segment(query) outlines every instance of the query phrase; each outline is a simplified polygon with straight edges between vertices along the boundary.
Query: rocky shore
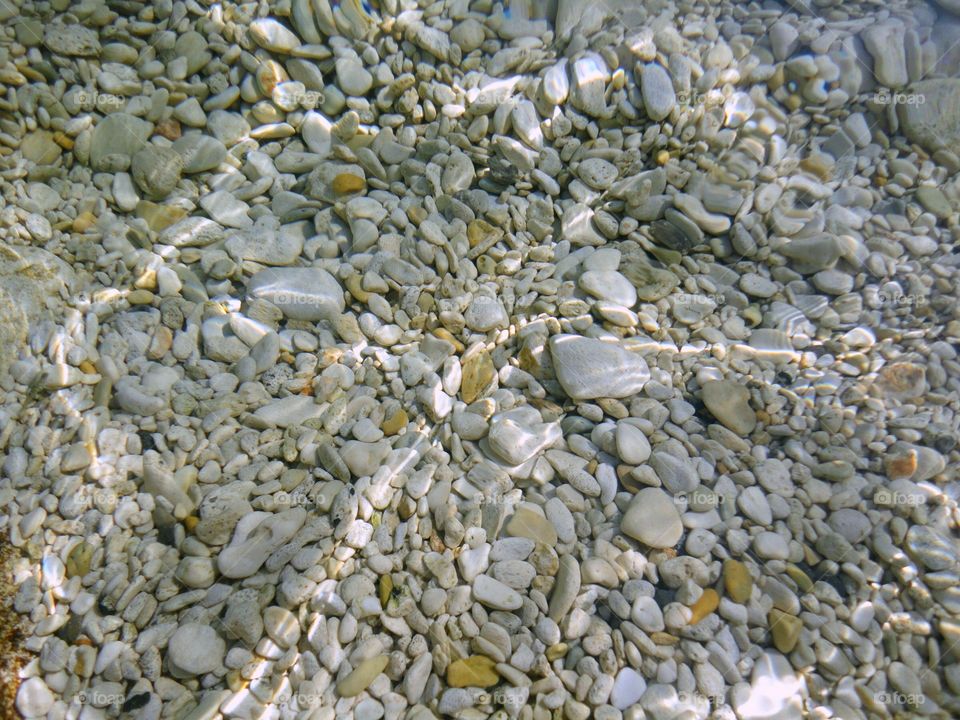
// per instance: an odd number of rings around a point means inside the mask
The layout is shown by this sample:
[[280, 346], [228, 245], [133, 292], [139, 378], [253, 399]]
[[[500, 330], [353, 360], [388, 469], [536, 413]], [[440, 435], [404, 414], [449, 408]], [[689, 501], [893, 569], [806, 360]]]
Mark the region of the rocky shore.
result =
[[203, 0], [0, 0], [0, 552], [9, 571], [0, 591], [6, 698], [23, 718], [261, 719], [732, 720], [947, 718], [960, 716], [960, 448], [960, 214], [960, 8], [956, 2], [738, 3], [442, 0], [207, 2]]

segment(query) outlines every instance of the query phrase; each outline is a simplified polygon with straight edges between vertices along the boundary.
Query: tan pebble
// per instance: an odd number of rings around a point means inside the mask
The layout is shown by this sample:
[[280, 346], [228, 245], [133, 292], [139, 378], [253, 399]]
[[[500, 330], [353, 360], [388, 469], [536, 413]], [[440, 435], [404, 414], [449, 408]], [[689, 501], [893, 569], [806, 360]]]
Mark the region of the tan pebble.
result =
[[768, 614], [768, 621], [774, 645], [782, 653], [789, 653], [796, 647], [803, 625], [800, 618], [777, 609], [773, 607]]
[[96, 216], [92, 213], [88, 211], [84, 211], [75, 218], [72, 223], [72, 228], [73, 232], [83, 233], [84, 232], [96, 223]]
[[527, 507], [521, 505], [507, 523], [505, 529], [508, 535], [515, 537], [524, 537], [544, 544], [549, 547], [556, 545], [558, 538], [556, 531], [553, 526], [546, 518]]
[[383, 421], [380, 428], [385, 435], [390, 436], [394, 436], [407, 426], [409, 420], [407, 414], [404, 409], [400, 408], [394, 412], [391, 416]]
[[53, 139], [61, 148], [68, 150], [72, 150], [74, 146], [74, 140], [62, 132], [54, 132]]
[[353, 173], [340, 173], [332, 180], [332, 188], [334, 192], [339, 195], [356, 193], [365, 189], [366, 185], [365, 179]]
[[436, 328], [431, 332], [437, 337], [443, 340], [450, 342], [454, 347], [455, 352], [462, 353], [465, 349], [463, 345], [454, 335], [444, 328]]
[[717, 592], [711, 588], [707, 588], [701, 596], [690, 608], [692, 613], [689, 624], [694, 625], [698, 623], [716, 610], [719, 604], [719, 596]]
[[679, 643], [679, 638], [663, 632], [654, 632], [650, 634], [651, 641], [658, 645], [673, 645]]
[[727, 594], [735, 603], [743, 604], [750, 600], [753, 586], [753, 581], [746, 564], [734, 559], [726, 559], [723, 568], [724, 586]]
[[177, 141], [181, 136], [182, 132], [180, 122], [174, 118], [168, 118], [157, 123], [155, 129], [155, 133], [171, 141]]
[[394, 587], [392, 577], [388, 574], [380, 576], [379, 585], [379, 599], [382, 608], [386, 608], [388, 602], [391, 596]]
[[489, 687], [498, 684], [501, 679], [495, 668], [495, 662], [490, 658], [480, 655], [474, 655], [463, 659], [455, 661], [448, 666], [446, 675], [447, 683], [450, 687], [458, 688], [469, 687]]
[[917, 469], [918, 465], [918, 457], [915, 450], [911, 449], [902, 454], [888, 455], [884, 457], [884, 466], [888, 478], [892, 480], [909, 478], [913, 476]]
[[800, 568], [793, 564], [787, 564], [785, 570], [787, 575], [794, 581], [801, 592], [806, 593], [812, 592], [813, 588], [813, 583], [807, 574]]
[[467, 234], [469, 245], [472, 248], [478, 245], [495, 233], [502, 234], [499, 230], [489, 223], [483, 220], [475, 219], [470, 222], [467, 227]]
[[345, 698], [353, 697], [366, 690], [373, 681], [387, 666], [389, 659], [387, 655], [381, 655], [366, 660], [362, 662], [336, 685], [336, 691], [339, 696]]
[[152, 304], [155, 297], [153, 293], [148, 290], [138, 289], [128, 293], [127, 300], [131, 305], [143, 305]]
[[545, 655], [547, 660], [551, 662], [561, 657], [565, 656], [569, 648], [568, 644], [560, 642], [546, 649]]
[[462, 370], [461, 397], [465, 403], [470, 404], [480, 397], [491, 384], [496, 374], [496, 369], [488, 352], [484, 350], [470, 356], [463, 364]]

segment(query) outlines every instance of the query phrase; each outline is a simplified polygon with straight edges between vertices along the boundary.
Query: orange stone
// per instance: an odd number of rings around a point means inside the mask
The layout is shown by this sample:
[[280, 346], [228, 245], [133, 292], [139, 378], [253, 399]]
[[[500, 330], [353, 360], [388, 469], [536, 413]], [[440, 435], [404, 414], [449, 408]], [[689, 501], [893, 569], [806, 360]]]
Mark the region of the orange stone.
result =
[[364, 190], [366, 186], [366, 182], [364, 178], [352, 173], [341, 173], [334, 177], [332, 184], [333, 191], [338, 195], [355, 193]]
[[699, 599], [691, 607], [692, 615], [689, 624], [693, 625], [698, 623], [718, 608], [720, 598], [718, 594], [713, 588], [708, 588], [703, 593]]
[[155, 133], [169, 140], [174, 141], [180, 138], [182, 133], [180, 122], [174, 118], [171, 118], [158, 122], [155, 128]]
[[885, 470], [888, 478], [892, 480], [912, 477], [916, 471], [918, 465], [917, 454], [915, 450], [911, 449], [902, 454], [887, 456], [884, 459]]

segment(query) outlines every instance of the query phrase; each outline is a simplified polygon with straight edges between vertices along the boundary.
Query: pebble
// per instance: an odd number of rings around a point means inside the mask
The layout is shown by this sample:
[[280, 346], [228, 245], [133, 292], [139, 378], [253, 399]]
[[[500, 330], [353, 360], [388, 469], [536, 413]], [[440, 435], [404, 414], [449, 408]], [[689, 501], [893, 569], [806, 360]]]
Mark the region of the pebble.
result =
[[156, 199], [162, 199], [172, 193], [180, 179], [184, 164], [181, 155], [171, 148], [158, 147], [149, 145], [132, 155], [131, 174], [138, 187], [149, 197]]
[[746, 565], [737, 560], [731, 558], [724, 561], [723, 568], [723, 574], [724, 586], [727, 596], [736, 603], [744, 604], [748, 602], [752, 594], [753, 580]]
[[653, 548], [667, 548], [675, 546], [684, 532], [681, 518], [676, 506], [671, 497], [660, 488], [643, 488], [635, 495], [621, 521], [621, 531], [631, 537]]
[[217, 635], [216, 631], [211, 627], [195, 623], [188, 623], [179, 626], [170, 638], [167, 649], [167, 658], [175, 674], [185, 677], [202, 675], [213, 671], [222, 665], [226, 652], [226, 645], [223, 639]]
[[447, 684], [451, 687], [457, 688], [470, 687], [488, 687], [498, 684], [501, 680], [496, 670], [494, 661], [487, 657], [480, 655], [473, 655], [466, 658], [454, 661], [448, 666], [446, 676]]
[[318, 267], [310, 268], [275, 268], [261, 271], [252, 276], [247, 284], [247, 296], [252, 299], [260, 299], [268, 301], [277, 307], [284, 316], [298, 320], [318, 321], [342, 312], [345, 307], [343, 291], [336, 279], [325, 270]]
[[337, 694], [343, 698], [350, 698], [358, 695], [368, 688], [375, 679], [379, 675], [385, 670], [389, 662], [389, 657], [385, 655], [380, 655], [365, 660], [358, 664], [353, 670], [337, 683], [336, 688]]
[[749, 404], [750, 394], [747, 388], [738, 382], [730, 380], [720, 380], [706, 383], [702, 390], [702, 399], [707, 408], [716, 419], [727, 428], [741, 436], [747, 436], [755, 429], [757, 422], [756, 414]]
[[656, 122], [666, 119], [672, 111], [676, 103], [676, 97], [672, 81], [668, 72], [658, 63], [644, 63], [639, 70], [639, 78], [645, 110], [650, 119]]
[[638, 355], [627, 350], [617, 344], [573, 335], [557, 335], [550, 339], [549, 346], [557, 378], [567, 395], [574, 401], [594, 399], [603, 397], [622, 398], [639, 392], [650, 377], [650, 372], [645, 361]]
[[522, 606], [522, 597], [515, 591], [503, 583], [487, 575], [480, 575], [474, 581], [472, 588], [474, 598], [481, 603], [496, 610], [516, 610]]
[[24, 718], [35, 718], [46, 717], [56, 701], [54, 695], [39, 677], [31, 677], [21, 683], [16, 695], [16, 708]]

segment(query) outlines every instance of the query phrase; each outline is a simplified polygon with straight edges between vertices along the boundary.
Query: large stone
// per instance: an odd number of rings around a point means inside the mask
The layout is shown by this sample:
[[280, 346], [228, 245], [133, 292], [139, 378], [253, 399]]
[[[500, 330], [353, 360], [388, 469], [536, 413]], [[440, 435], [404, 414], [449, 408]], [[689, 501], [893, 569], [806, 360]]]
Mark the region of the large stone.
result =
[[561, 440], [563, 436], [559, 423], [543, 423], [538, 411], [528, 406], [523, 406], [498, 414], [492, 418], [487, 439], [490, 449], [497, 458], [512, 466], [520, 465], [540, 453], [546, 448]]
[[35, 323], [52, 314], [48, 303], [73, 284], [75, 275], [69, 266], [51, 253], [39, 248], [17, 246], [13, 247], [0, 242], [0, 374], [5, 374], [20, 348], [25, 345], [29, 328]]
[[742, 436], [747, 436], [753, 431], [757, 423], [756, 413], [749, 405], [750, 394], [748, 389], [743, 385], [733, 380], [710, 381], [703, 385], [702, 398], [707, 409], [719, 422], [732, 431]]
[[251, 277], [247, 285], [247, 297], [267, 300], [278, 307], [285, 317], [298, 320], [317, 321], [343, 312], [345, 305], [343, 290], [338, 281], [326, 270], [316, 267], [307, 268], [273, 268], [260, 271]]
[[171, 671], [176, 677], [185, 678], [209, 673], [222, 665], [226, 651], [225, 643], [212, 627], [195, 623], [188, 623], [180, 626], [170, 639], [167, 648], [167, 658]]
[[670, 548], [676, 545], [683, 533], [683, 527], [680, 515], [672, 498], [660, 488], [649, 487], [643, 489], [635, 495], [621, 521], [621, 529], [623, 533], [653, 548]]
[[131, 167], [131, 173], [135, 182], [142, 191], [154, 199], [163, 199], [173, 191], [180, 179], [184, 164], [182, 156], [171, 148], [151, 145], [147, 145], [134, 154]]
[[654, 62], [644, 64], [639, 67], [640, 81], [645, 110], [652, 121], [658, 122], [668, 117], [676, 104], [676, 97], [670, 75], [660, 64]]
[[118, 112], [109, 115], [99, 122], [93, 131], [90, 149], [90, 163], [95, 171], [115, 172], [124, 170], [129, 166], [131, 157], [146, 144], [154, 126], [147, 121], [126, 113]]
[[943, 78], [920, 81], [902, 90], [905, 97], [904, 101], [897, 104], [897, 110], [902, 132], [911, 140], [932, 153], [940, 149], [955, 149], [960, 142], [960, 78]]
[[571, 335], [556, 335], [550, 339], [549, 346], [557, 379], [565, 392], [572, 400], [577, 401], [608, 397], [613, 398], [624, 398], [638, 393], [650, 377], [650, 372], [646, 362], [638, 355], [625, 349], [618, 343]]

